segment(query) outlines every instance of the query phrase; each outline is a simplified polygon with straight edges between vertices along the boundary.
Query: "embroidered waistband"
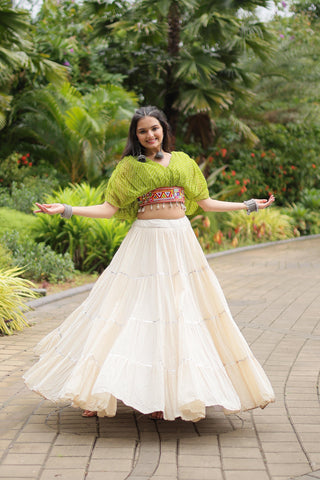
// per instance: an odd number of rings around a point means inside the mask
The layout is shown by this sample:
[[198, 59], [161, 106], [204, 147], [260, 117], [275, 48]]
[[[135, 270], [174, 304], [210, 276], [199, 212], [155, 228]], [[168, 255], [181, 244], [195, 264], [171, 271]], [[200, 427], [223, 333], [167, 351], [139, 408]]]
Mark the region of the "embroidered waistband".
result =
[[156, 204], [156, 203], [177, 202], [184, 203], [185, 201], [184, 189], [181, 187], [162, 187], [153, 190], [139, 197], [138, 198], [138, 203], [140, 208], [149, 205]]

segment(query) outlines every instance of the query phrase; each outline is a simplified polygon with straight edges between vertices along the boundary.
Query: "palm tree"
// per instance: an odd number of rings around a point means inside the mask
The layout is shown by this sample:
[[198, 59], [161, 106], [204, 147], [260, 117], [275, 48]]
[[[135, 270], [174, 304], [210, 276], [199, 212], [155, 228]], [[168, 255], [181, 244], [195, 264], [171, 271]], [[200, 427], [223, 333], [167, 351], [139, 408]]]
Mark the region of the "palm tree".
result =
[[30, 33], [33, 27], [30, 22], [29, 15], [26, 11], [12, 8], [12, 3], [8, 0], [0, 0], [0, 129], [4, 127], [6, 122], [6, 115], [10, 108], [12, 98], [10, 90], [14, 79], [14, 75], [26, 71], [32, 72], [35, 75], [43, 75], [48, 81], [55, 82], [60, 82], [66, 78], [66, 68], [55, 63], [45, 56], [37, 53], [34, 48]]
[[111, 156], [114, 151], [114, 145], [108, 141], [111, 129], [118, 133], [112, 140], [124, 141], [127, 133], [129, 119], [136, 105], [135, 95], [124, 91], [121, 87], [111, 85], [97, 88], [93, 91], [83, 96], [70, 84], [66, 83], [60, 87], [48, 86], [31, 92], [25, 93], [17, 103], [14, 110], [17, 124], [12, 133], [17, 141], [28, 143], [28, 151], [40, 152], [43, 157], [56, 164], [69, 175], [72, 183], [78, 182], [84, 179], [93, 182], [97, 179], [106, 162], [111, 161]]
[[[242, 0], [238, 1], [214, 0], [160, 0], [156, 3], [151, 0], [139, 0], [130, 5], [120, 18], [114, 14], [110, 18], [109, 9], [105, 15], [101, 17], [101, 7], [95, 25], [95, 35], [113, 34], [108, 53], [114, 54], [113, 46], [119, 48], [119, 43], [123, 46], [120, 54], [129, 59], [125, 64], [129, 84], [132, 89], [136, 80], [143, 83], [143, 93], [148, 103], [153, 103], [154, 96], [162, 99], [162, 106], [175, 132], [179, 116], [182, 111], [188, 118], [200, 115], [208, 119], [231, 107], [235, 97], [248, 97], [253, 79], [239, 66], [239, 59], [245, 53], [250, 52], [263, 58], [267, 57], [271, 50], [271, 37], [263, 24], [252, 13], [257, 5], [267, 5], [267, 0]], [[115, 68], [121, 71], [120, 58], [115, 52]], [[238, 11], [241, 6], [248, 14], [239, 15]], [[126, 43], [125, 47], [122, 38]]]

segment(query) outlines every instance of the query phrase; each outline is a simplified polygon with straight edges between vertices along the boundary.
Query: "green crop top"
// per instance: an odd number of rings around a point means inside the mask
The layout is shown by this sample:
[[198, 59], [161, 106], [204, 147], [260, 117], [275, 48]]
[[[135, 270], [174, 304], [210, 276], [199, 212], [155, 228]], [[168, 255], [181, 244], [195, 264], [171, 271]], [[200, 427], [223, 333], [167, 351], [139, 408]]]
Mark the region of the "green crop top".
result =
[[186, 215], [194, 214], [198, 207], [197, 201], [203, 200], [209, 198], [209, 194], [206, 181], [196, 162], [185, 153], [173, 151], [168, 168], [154, 161], [147, 158], [145, 163], [140, 162], [132, 156], [128, 156], [123, 158], [116, 167], [112, 174], [107, 186], [105, 200], [112, 205], [119, 208], [114, 216], [121, 219], [134, 220], [138, 212], [138, 197], [150, 191], [160, 187], [175, 186], [184, 188], [185, 197]]

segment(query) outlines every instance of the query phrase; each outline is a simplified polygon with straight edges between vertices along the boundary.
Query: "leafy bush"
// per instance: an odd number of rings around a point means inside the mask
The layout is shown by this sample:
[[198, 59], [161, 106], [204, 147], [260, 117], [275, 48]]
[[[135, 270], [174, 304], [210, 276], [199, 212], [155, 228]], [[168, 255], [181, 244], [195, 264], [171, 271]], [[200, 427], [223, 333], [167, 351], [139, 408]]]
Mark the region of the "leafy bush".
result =
[[255, 214], [248, 215], [244, 210], [229, 213], [230, 219], [227, 225], [231, 228], [239, 242], [250, 243], [256, 243], [260, 242], [281, 240], [291, 238], [295, 235], [293, 229], [289, 216], [285, 215], [275, 208], [262, 210]]
[[89, 234], [87, 240], [87, 255], [84, 262], [85, 269], [89, 271], [97, 271], [101, 273], [109, 264], [111, 261], [113, 256], [116, 252], [122, 242], [128, 231], [128, 224], [125, 222], [120, 222], [117, 220], [112, 218], [103, 222], [99, 221], [94, 221], [90, 227]]
[[24, 272], [21, 269], [13, 268], [8, 270], [4, 269], [0, 269], [0, 333], [10, 335], [15, 331], [22, 330], [24, 326], [29, 326], [24, 315], [24, 311], [28, 310], [24, 302], [25, 298], [34, 298], [38, 295], [32, 290], [33, 284], [27, 280], [18, 277]]
[[22, 212], [15, 210], [7, 208], [0, 208], [0, 235], [6, 232], [16, 230], [14, 231], [18, 231], [25, 236], [32, 236], [32, 231], [33, 227], [36, 223], [37, 219], [34, 215], [28, 215]]
[[213, 171], [221, 165], [228, 165], [227, 169], [221, 173], [217, 180], [210, 190], [212, 194], [218, 192], [226, 187], [239, 186], [239, 191], [233, 198], [244, 199], [248, 197], [264, 198], [271, 193], [275, 194], [278, 206], [284, 206], [290, 203], [301, 201], [304, 190], [316, 187], [320, 181], [320, 165], [319, 128], [310, 126], [306, 128], [298, 125], [286, 125], [271, 124], [254, 129], [256, 133], [261, 141], [254, 149], [250, 149], [237, 138], [229, 135], [223, 130], [215, 148], [210, 153], [211, 162], [210, 167]]
[[307, 189], [302, 192], [302, 197], [300, 202], [289, 207], [283, 210], [286, 214], [290, 216], [292, 225], [293, 225], [295, 230], [299, 232], [299, 234], [303, 235], [316, 234], [320, 233], [320, 189]]
[[70, 256], [67, 252], [65, 255], [55, 253], [49, 246], [42, 243], [38, 243], [27, 237], [21, 237], [17, 231], [14, 231], [3, 235], [0, 242], [12, 253], [12, 264], [23, 269], [23, 277], [36, 281], [47, 280], [50, 282], [55, 283], [67, 280], [71, 278], [74, 272], [74, 266]]
[[[58, 215], [53, 216], [45, 215], [39, 215], [35, 227], [37, 240], [42, 241], [51, 246], [51, 248], [60, 253], [68, 252], [71, 256], [77, 269], [84, 271], [89, 270], [89, 271], [98, 270], [99, 271], [109, 263], [113, 254], [119, 245], [129, 229], [129, 225], [125, 222], [118, 222], [114, 220], [98, 219], [94, 219], [78, 216], [74, 216], [69, 220], [64, 220]], [[103, 197], [105, 189], [105, 184], [102, 184], [98, 187], [90, 187], [88, 184], [84, 183], [79, 185], [71, 185], [63, 190], [61, 189], [52, 195], [47, 197], [46, 202], [51, 203], [56, 202], [84, 206], [103, 203]]]
[[12, 268], [12, 255], [9, 249], [7, 249], [4, 245], [0, 244], [0, 269], [9, 269], [11, 266]]
[[252, 214], [248, 216], [245, 211], [238, 211], [215, 214], [198, 215], [191, 220], [195, 233], [203, 249], [208, 253], [214, 251], [245, 245], [278, 240], [299, 236], [299, 232], [295, 229], [291, 218], [278, 209], [272, 208], [273, 209], [260, 210], [258, 214]]
[[46, 195], [57, 188], [57, 181], [52, 180], [51, 178], [31, 177], [27, 177], [22, 184], [18, 184], [16, 181], [12, 181], [11, 188], [4, 189], [0, 193], [0, 207], [4, 206], [8, 208], [15, 209], [27, 213], [32, 213], [35, 208], [35, 202], [43, 202]]

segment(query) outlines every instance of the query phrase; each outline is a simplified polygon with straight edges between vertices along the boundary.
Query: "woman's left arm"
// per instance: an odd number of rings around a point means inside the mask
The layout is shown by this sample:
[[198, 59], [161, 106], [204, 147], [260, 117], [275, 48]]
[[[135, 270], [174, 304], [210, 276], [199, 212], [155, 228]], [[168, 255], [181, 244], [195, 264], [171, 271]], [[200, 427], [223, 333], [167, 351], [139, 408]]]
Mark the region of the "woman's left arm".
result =
[[[240, 210], [247, 210], [247, 205], [242, 202], [233, 202], [221, 201], [209, 198], [208, 199], [202, 200], [197, 202], [200, 207], [206, 212], [224, 212]], [[259, 209], [263, 209], [271, 205], [275, 201], [275, 197], [272, 195], [267, 199], [254, 199]]]

